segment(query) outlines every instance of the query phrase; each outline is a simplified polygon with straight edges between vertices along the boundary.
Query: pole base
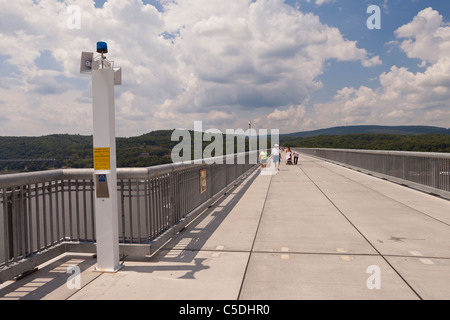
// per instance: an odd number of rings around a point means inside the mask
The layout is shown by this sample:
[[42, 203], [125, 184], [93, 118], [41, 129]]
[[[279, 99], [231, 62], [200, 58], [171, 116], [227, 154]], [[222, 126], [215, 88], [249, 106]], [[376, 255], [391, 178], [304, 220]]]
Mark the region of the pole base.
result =
[[119, 264], [119, 265], [115, 267], [112, 269], [107, 269], [109, 268], [104, 269], [97, 267], [99, 266], [94, 267], [94, 272], [111, 273], [115, 273], [117, 272], [125, 266], [123, 264]]

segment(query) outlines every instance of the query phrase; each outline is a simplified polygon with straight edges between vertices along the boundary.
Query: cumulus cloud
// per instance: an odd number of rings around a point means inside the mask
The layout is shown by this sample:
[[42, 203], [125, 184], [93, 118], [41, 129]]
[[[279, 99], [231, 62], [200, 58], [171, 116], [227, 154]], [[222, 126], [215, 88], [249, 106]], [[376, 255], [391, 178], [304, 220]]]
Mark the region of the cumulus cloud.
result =
[[[110, 51], [107, 56], [123, 68], [123, 86], [116, 87], [117, 133], [123, 136], [139, 134], [153, 130], [180, 127], [191, 127], [194, 120], [201, 120], [222, 128], [230, 125], [246, 127], [247, 119], [266, 114], [274, 122], [278, 111], [302, 117], [301, 107], [322, 84], [317, 78], [324, 72], [324, 65], [327, 60], [358, 61], [365, 67], [382, 64], [380, 58], [372, 56], [364, 49], [358, 47], [356, 42], [345, 39], [338, 29], [322, 24], [316, 15], [299, 11], [280, 0], [209, 0], [161, 1], [163, 9], [159, 11], [153, 6], [138, 0], [109, 0], [100, 8], [96, 8], [93, 1], [80, 1], [26, 0], [12, 1], [0, 0], [0, 57], [5, 57], [5, 62], [17, 69], [15, 73], [0, 74], [0, 81], [9, 85], [0, 89], [0, 96], [11, 107], [21, 104], [22, 116], [8, 115], [11, 126], [1, 128], [1, 135], [21, 134], [36, 135], [59, 132], [91, 134], [89, 95], [89, 77], [79, 74], [80, 51], [93, 51], [97, 40], [107, 41]], [[81, 14], [80, 29], [69, 30], [66, 24], [71, 15], [66, 9], [71, 5], [79, 6]], [[36, 66], [43, 55], [51, 55], [54, 66], [45, 68]], [[81, 88], [80, 81], [85, 81], [86, 86]], [[63, 109], [71, 116], [63, 116]], [[30, 125], [19, 128], [24, 122]], [[318, 0], [317, 4], [329, 2]]]
[[363, 86], [359, 88], [344, 88], [338, 91], [332, 102], [316, 105], [316, 114], [320, 123], [329, 123], [334, 125], [347, 124], [367, 124], [380, 123], [393, 125], [398, 124], [408, 124], [426, 121], [429, 124], [447, 127], [450, 120], [449, 106], [450, 102], [450, 59], [447, 54], [450, 44], [450, 28], [444, 23], [441, 15], [430, 7], [422, 11], [409, 23], [402, 26], [395, 31], [395, 35], [400, 39], [399, 45], [408, 57], [421, 59], [426, 62], [427, 66], [423, 72], [412, 72], [404, 67], [392, 66], [389, 72], [382, 73], [379, 78], [381, 87], [377, 90]]
[[[168, 32], [174, 35], [174, 46], [178, 52], [179, 66], [188, 77], [183, 93], [165, 102], [165, 107], [180, 112], [206, 111], [212, 108], [221, 111], [232, 109], [242, 115], [251, 110], [271, 109], [267, 116], [275, 109], [286, 110], [291, 106], [305, 103], [313, 92], [323, 85], [316, 78], [323, 73], [325, 60], [334, 59], [340, 61], [360, 61], [363, 66], [368, 67], [382, 63], [378, 56], [372, 58], [366, 50], [358, 48], [355, 42], [344, 39], [339, 30], [322, 24], [317, 16], [303, 13], [286, 4], [281, 0], [260, 0], [255, 2], [238, 0], [224, 1], [192, 1], [170, 2], [165, 7], [165, 19]], [[248, 118], [244, 118], [240, 124], [244, 126]]]
[[409, 58], [418, 58], [429, 63], [435, 63], [439, 61], [439, 59], [448, 54], [450, 47], [450, 27], [444, 24], [442, 15], [437, 11], [429, 7], [419, 12], [413, 21], [398, 28], [395, 33], [398, 38], [407, 38], [400, 45]]

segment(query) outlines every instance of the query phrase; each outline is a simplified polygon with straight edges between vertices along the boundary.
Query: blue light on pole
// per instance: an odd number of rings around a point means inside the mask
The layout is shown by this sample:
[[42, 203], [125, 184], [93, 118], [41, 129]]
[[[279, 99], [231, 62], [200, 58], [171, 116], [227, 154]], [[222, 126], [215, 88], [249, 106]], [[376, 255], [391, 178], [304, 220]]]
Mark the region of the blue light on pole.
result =
[[100, 41], [98, 42], [97, 43], [97, 52], [103, 54], [108, 53], [107, 44], [108, 43]]

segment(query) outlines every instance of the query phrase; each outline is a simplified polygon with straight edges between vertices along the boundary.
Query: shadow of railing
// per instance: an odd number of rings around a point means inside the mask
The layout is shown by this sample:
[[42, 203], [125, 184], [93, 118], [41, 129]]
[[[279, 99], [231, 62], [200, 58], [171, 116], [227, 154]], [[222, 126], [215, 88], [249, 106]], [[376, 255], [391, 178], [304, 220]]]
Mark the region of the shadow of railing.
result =
[[[161, 249], [160, 253], [151, 257], [136, 257], [130, 256], [125, 259], [125, 265], [124, 270], [145, 273], [152, 273], [158, 271], [168, 271], [179, 272], [183, 270], [184, 274], [176, 277], [180, 279], [194, 279], [197, 272], [209, 269], [209, 267], [203, 263], [208, 259], [196, 257], [210, 238], [234, 209], [248, 189], [259, 175], [260, 171], [256, 171], [249, 177], [238, 184], [228, 191], [226, 195], [221, 198], [189, 224], [175, 237], [164, 245]], [[127, 265], [126, 261], [143, 262], [157, 262], [157, 265]]]

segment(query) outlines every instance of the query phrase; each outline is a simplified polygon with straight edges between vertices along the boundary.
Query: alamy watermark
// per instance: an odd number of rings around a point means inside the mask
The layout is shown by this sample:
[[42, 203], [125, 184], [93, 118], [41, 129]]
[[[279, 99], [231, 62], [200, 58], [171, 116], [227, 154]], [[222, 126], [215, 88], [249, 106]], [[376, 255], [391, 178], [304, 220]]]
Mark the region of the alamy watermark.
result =
[[[66, 25], [69, 30], [77, 30], [81, 29], [81, 8], [77, 5], [69, 5], [66, 10], [68, 17], [66, 21]], [[367, 9], [366, 13], [371, 15], [367, 20], [366, 24], [368, 29], [371, 30], [377, 29], [381, 29], [381, 8], [377, 5], [370, 5]]]
[[67, 268], [66, 273], [71, 274], [68, 278], [66, 282], [66, 285], [69, 290], [77, 290], [81, 289], [81, 271], [80, 267], [76, 266], [71, 266]]
[[[263, 129], [257, 131], [250, 128], [245, 131], [242, 129], [226, 129], [224, 141], [224, 134], [219, 129], [209, 129], [203, 132], [203, 126], [202, 121], [194, 121], [193, 139], [190, 131], [186, 129], [178, 129], [174, 130], [170, 140], [180, 142], [172, 149], [171, 158], [174, 163], [194, 161], [194, 164], [199, 164], [203, 162], [210, 164], [216, 163], [217, 164], [235, 164], [235, 158], [226, 156], [237, 153], [237, 164], [246, 164], [246, 159], [245, 152], [250, 151], [248, 164], [258, 164], [258, 151], [263, 149], [267, 150], [276, 144], [279, 144], [279, 129], [270, 129], [270, 142], [271, 146], [268, 145], [268, 138], [269, 130]], [[203, 150], [203, 142], [211, 142], [206, 146]], [[248, 141], [248, 150], [246, 147], [246, 141]], [[225, 157], [224, 154], [224, 143], [225, 141]]]
[[367, 14], [371, 14], [371, 15], [367, 20], [367, 28], [370, 30], [379, 29], [377, 30], [381, 29], [381, 10], [379, 6], [375, 5], [370, 5], [367, 10]]
[[81, 9], [79, 6], [75, 5], [69, 5], [66, 10], [68, 17], [66, 21], [66, 25], [69, 30], [77, 30], [81, 29]]
[[380, 290], [381, 288], [381, 270], [379, 266], [377, 265], [372, 265], [367, 268], [366, 273], [371, 274], [368, 278], [366, 282], [366, 285], [369, 290]]

